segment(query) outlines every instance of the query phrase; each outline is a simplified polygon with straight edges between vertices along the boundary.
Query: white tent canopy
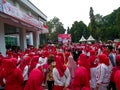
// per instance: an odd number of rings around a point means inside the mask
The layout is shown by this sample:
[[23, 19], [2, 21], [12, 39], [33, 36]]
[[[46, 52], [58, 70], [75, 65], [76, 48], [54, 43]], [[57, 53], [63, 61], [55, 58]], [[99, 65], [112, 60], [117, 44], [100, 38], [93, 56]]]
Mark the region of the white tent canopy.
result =
[[95, 40], [92, 36], [91, 34], [87, 40], [88, 41], [95, 41]]
[[87, 41], [84, 37], [83, 35], [80, 40], [79, 41], [79, 42], [83, 42]]

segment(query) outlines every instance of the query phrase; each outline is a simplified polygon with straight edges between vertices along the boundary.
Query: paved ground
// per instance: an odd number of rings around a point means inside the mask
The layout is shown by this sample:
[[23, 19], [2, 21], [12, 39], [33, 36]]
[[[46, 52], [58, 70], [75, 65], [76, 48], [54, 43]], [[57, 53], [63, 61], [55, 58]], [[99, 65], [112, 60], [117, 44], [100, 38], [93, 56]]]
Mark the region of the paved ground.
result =
[[42, 84], [42, 85], [44, 89], [44, 90], [48, 90], [47, 85], [46, 84]]

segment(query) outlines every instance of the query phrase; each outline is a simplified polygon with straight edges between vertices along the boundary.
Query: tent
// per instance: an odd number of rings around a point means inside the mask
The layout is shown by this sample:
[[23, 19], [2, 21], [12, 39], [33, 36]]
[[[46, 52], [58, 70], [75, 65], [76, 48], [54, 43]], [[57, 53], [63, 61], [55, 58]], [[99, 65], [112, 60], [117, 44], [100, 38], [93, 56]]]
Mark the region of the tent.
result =
[[79, 42], [83, 42], [87, 41], [84, 37], [83, 35], [80, 40], [79, 41]]
[[95, 41], [95, 40], [92, 36], [91, 34], [87, 40], [88, 42], [91, 41]]

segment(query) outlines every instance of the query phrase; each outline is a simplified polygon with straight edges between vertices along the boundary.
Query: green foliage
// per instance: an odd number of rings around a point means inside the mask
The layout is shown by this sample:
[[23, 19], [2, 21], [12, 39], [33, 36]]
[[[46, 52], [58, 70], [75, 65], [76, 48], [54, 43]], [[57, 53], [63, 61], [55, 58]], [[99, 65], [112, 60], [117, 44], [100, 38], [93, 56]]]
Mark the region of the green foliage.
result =
[[57, 39], [58, 34], [62, 34], [66, 31], [65, 30], [63, 26], [62, 22], [60, 22], [59, 18], [55, 17], [54, 18], [47, 22], [47, 24], [49, 28], [48, 27], [49, 31], [47, 35], [47, 39], [51, 40], [56, 42], [58, 38]]
[[[115, 10], [110, 14], [103, 17], [102, 15], [98, 14], [94, 15], [94, 11], [93, 10], [91, 6], [90, 11], [90, 22], [88, 26], [85, 25], [83, 21], [76, 21], [73, 23], [71, 28], [68, 27], [67, 29], [68, 33], [72, 35], [72, 41], [74, 42], [78, 42], [79, 40], [82, 36], [82, 35], [86, 38], [88, 38], [90, 34], [91, 35], [98, 41], [100, 40], [105, 41], [110, 39], [113, 40], [118, 38], [119, 40], [120, 38], [120, 8], [119, 8]], [[48, 38], [52, 40], [56, 40], [57, 42], [57, 35], [60, 34], [64, 33], [65, 31], [65, 30], [62, 23], [60, 21], [57, 17], [54, 17], [54, 18], [47, 22], [47, 24], [49, 28], [49, 33], [47, 35]], [[55, 30], [53, 33], [52, 30], [55, 29]]]
[[86, 25], [81, 21], [80, 22], [76, 21], [75, 21], [70, 30], [70, 34], [72, 35], [72, 41], [74, 42], [78, 42], [79, 40], [82, 36], [82, 35], [86, 37], [90, 36], [89, 35], [89, 32]]
[[92, 7], [90, 7], [90, 14], [89, 12], [90, 18], [90, 24], [91, 22], [90, 27], [90, 34], [96, 38], [96, 27], [95, 18], [94, 11]]
[[99, 14], [97, 14], [93, 17], [95, 17], [95, 20], [94, 25], [92, 21], [90, 22], [88, 27], [90, 31], [90, 32], [94, 30], [94, 33], [93, 38], [94, 36], [96, 40], [102, 40], [102, 41], [111, 39], [112, 40], [117, 39], [115, 38], [120, 38], [120, 8], [118, 8], [118, 9], [113, 11], [112, 13], [108, 15], [103, 17]]
[[67, 31], [67, 33], [70, 34], [70, 28], [68, 26]]

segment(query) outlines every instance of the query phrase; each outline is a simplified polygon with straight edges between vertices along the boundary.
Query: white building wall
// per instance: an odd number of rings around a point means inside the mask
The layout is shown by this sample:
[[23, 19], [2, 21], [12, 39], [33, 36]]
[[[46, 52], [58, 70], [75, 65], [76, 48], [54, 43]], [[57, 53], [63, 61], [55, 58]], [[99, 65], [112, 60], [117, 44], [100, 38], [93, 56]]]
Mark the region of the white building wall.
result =
[[[44, 22], [42, 23], [46, 23], [47, 17], [44, 13], [43, 13], [31, 3], [30, 4], [29, 0], [5, 0], [10, 3], [14, 6], [19, 9], [23, 12], [29, 15], [38, 20]], [[25, 38], [24, 40], [25, 36], [25, 33], [24, 33], [23, 28], [24, 27], [19, 27], [23, 30], [20, 33], [20, 36], [17, 36], [17, 39], [18, 43], [17, 41], [18, 46], [21, 45], [22, 50], [25, 50], [26, 46], [27, 47], [25, 43], [26, 43]], [[40, 41], [39, 38], [39, 34], [35, 32], [34, 31], [34, 36], [33, 38], [33, 34], [32, 32], [29, 36], [30, 41], [30, 45], [36, 44], [33, 46], [38, 47], [40, 42], [38, 41]], [[2, 47], [2, 48], [0, 48], [0, 50], [1, 51], [2, 51], [5, 56], [6, 49], [5, 51], [5, 42], [4, 38], [3, 38], [0, 37], [0, 40], [4, 40], [2, 42], [3, 44], [1, 44], [0, 44], [0, 46], [1, 47], [1, 45], [2, 45]], [[6, 31], [4, 29], [2, 26], [3, 31], [1, 33], [0, 31], [0, 36], [2, 34], [4, 35], [1, 36], [3, 37], [5, 35], [3, 33], [4, 33], [4, 31]], [[24, 37], [23, 39], [23, 36], [21, 33], [22, 33], [23, 33], [24, 35]], [[3, 25], [4, 27], [4, 24], [0, 24]], [[25, 31], [25, 26], [24, 29]], [[21, 42], [24, 41], [23, 43]], [[42, 19], [43, 18], [45, 19]], [[0, 28], [1, 29], [1, 26]], [[33, 40], [34, 39], [36, 40]]]
[[[33, 6], [28, 0], [22, 0], [18, 2], [17, 0], [5, 0], [10, 3], [14, 6], [20, 9], [22, 12], [26, 13], [26, 14], [31, 15], [34, 18], [41, 21], [44, 22], [44, 20], [42, 19], [41, 20], [39, 19], [39, 16], [43, 17], [43, 18], [47, 19], [47, 17], [40, 10], [36, 9], [36, 7]], [[30, 7], [26, 8], [27, 6], [24, 5], [24, 4], [20, 4], [19, 2], [23, 2], [23, 3], [26, 3]], [[36, 11], [37, 13], [35, 13]], [[33, 9], [31, 10], [31, 9]], [[32, 11], [32, 10], [34, 10]], [[34, 11], [34, 12], [33, 12]]]
[[29, 35], [30, 43], [30, 45], [33, 45], [33, 35], [32, 31]]

